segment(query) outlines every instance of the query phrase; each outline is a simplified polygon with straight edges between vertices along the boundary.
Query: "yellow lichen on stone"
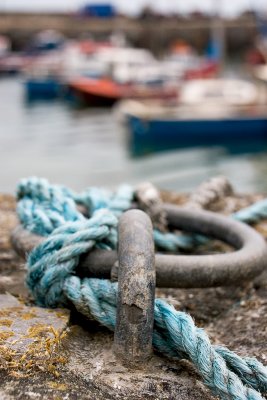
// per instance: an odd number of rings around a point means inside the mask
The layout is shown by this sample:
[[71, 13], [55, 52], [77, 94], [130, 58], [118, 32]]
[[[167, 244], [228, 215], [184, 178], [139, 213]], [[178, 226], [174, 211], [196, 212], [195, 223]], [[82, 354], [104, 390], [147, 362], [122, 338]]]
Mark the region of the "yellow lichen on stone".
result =
[[48, 310], [41, 308], [24, 305], [11, 295], [0, 295], [0, 370], [4, 370], [12, 374], [13, 377], [29, 376], [39, 370], [51, 373], [58, 378], [60, 366], [64, 365], [67, 360], [63, 353], [62, 341], [66, 337], [69, 312], [65, 310]]
[[6, 331], [0, 331], [0, 344], [8, 339], [13, 336], [14, 336], [14, 333], [13, 332], [9, 330], [4, 330]]
[[[13, 378], [18, 374], [18, 377], [24, 376], [24, 377], [28, 376], [37, 370], [51, 373], [56, 377], [60, 376], [58, 370], [59, 366], [65, 364], [67, 360], [61, 353], [61, 343], [68, 333], [66, 331], [60, 332], [54, 329], [53, 327], [42, 324], [37, 324], [30, 327], [25, 335], [21, 335], [19, 339], [15, 340], [14, 342], [22, 342], [23, 340], [32, 339], [32, 343], [27, 346], [27, 350], [22, 354], [17, 351], [12, 351], [6, 344], [6, 340], [15, 334], [11, 331], [0, 331], [0, 369], [5, 369], [12, 373]], [[7, 344], [12, 347], [12, 341]]]
[[61, 311], [56, 311], [56, 315], [57, 317], [65, 320], [67, 316], [67, 314], [66, 310], [59, 310]]
[[36, 318], [37, 316], [35, 312], [33, 311], [25, 313], [20, 317], [24, 320], [29, 320], [33, 318]]
[[[50, 335], [54, 332], [49, 328], [51, 328], [52, 327], [36, 326], [31, 329], [30, 338], [34, 339], [32, 343], [28, 346], [26, 351], [21, 355], [16, 351], [12, 351], [7, 347], [0, 344], [0, 360], [3, 361], [0, 368], [9, 370], [15, 377], [14, 372], [18, 373], [18, 377], [24, 376], [28, 376], [38, 369], [45, 372], [49, 372], [58, 378], [59, 374], [58, 370], [59, 366], [65, 364], [67, 360], [64, 356], [60, 355], [61, 347], [61, 340], [66, 334], [65, 332], [60, 334], [57, 331], [56, 336], [47, 337], [43, 336], [45, 332]], [[3, 336], [3, 340], [13, 335], [13, 332], [0, 332]], [[22, 339], [29, 337], [29, 335], [21, 338]]]
[[54, 382], [56, 381], [50, 381], [52, 382], [48, 382], [48, 386], [52, 389], [61, 390], [59, 391], [64, 391], [68, 389], [68, 385], [60, 383]]
[[0, 318], [4, 318], [12, 316], [17, 317], [19, 313], [23, 310], [23, 309], [22, 305], [21, 307], [9, 307], [1, 309], [0, 310]]
[[28, 329], [28, 332], [26, 336], [24, 337], [31, 338], [36, 338], [40, 339], [46, 335], [50, 332], [51, 332], [51, 327], [43, 324], [35, 324]]
[[4, 326], [9, 327], [12, 325], [13, 321], [9, 319], [0, 319], [0, 326]]

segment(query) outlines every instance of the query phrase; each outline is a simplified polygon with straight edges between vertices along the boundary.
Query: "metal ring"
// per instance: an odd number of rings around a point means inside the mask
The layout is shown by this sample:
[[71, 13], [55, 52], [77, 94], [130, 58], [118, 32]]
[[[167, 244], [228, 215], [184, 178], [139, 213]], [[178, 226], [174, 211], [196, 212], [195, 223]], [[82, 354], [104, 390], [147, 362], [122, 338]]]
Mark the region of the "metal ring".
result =
[[[267, 266], [267, 246], [262, 236], [249, 226], [228, 217], [207, 211], [190, 210], [168, 204], [164, 204], [169, 226], [191, 232], [199, 233], [204, 235], [222, 240], [236, 248], [237, 250], [229, 253], [212, 255], [193, 256], [187, 255], [170, 255], [156, 254], [156, 283], [158, 287], [187, 288], [207, 287], [233, 285], [238, 285], [242, 282], [250, 280], [258, 276]], [[117, 259], [117, 253], [112, 251], [95, 250], [82, 258], [76, 273], [82, 276], [93, 276], [103, 278], [110, 278], [111, 270]], [[18, 227], [12, 236], [12, 243], [17, 252], [25, 256], [30, 250], [44, 239], [28, 232]]]
[[124, 213], [120, 219], [118, 231], [119, 235], [118, 256], [119, 260], [118, 291], [116, 324], [114, 338], [114, 352], [121, 360], [126, 365], [132, 367], [144, 362], [152, 355], [152, 339], [154, 316], [154, 309], [155, 289], [156, 281], [154, 245], [152, 224], [150, 218], [143, 212], [139, 210], [132, 210]]

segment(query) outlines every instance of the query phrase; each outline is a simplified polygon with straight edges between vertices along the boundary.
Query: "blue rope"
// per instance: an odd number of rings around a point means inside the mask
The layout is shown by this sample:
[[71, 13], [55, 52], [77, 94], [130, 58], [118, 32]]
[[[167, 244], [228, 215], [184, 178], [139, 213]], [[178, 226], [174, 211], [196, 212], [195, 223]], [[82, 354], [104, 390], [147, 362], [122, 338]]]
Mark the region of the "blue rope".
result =
[[[76, 208], [77, 204], [82, 205], [87, 209], [89, 216], [98, 209], [107, 208], [118, 217], [129, 208], [133, 200], [134, 195], [134, 191], [132, 187], [128, 185], [123, 185], [118, 188], [117, 192], [113, 193], [105, 189], [92, 187], [79, 194], [74, 192], [69, 189], [62, 186], [49, 184], [48, 180], [32, 177], [34, 178], [23, 179], [18, 186], [17, 193], [18, 202], [17, 211], [19, 217], [23, 224], [25, 229], [43, 236], [47, 236], [65, 221], [84, 220], [83, 214], [77, 212]], [[154, 238], [156, 246], [160, 249], [171, 252], [179, 252], [179, 250], [190, 250], [198, 245], [207, 243], [208, 239], [201, 235], [196, 235], [169, 233], [164, 233], [154, 228]], [[242, 210], [232, 214], [232, 217], [241, 222], [250, 223], [254, 223], [264, 218], [267, 218], [267, 199], [264, 199]]]
[[[118, 217], [131, 206], [134, 195], [134, 190], [128, 185], [123, 185], [118, 188], [117, 192], [113, 193], [104, 189], [98, 188], [89, 188], [79, 194], [67, 188], [57, 185], [52, 185], [45, 179], [33, 177], [32, 178], [24, 179], [19, 183], [17, 190], [17, 197], [18, 201], [17, 212], [20, 220], [25, 228], [31, 232], [44, 236], [48, 236], [52, 231], [63, 223], [65, 218], [66, 221], [84, 220], [83, 215], [77, 211], [77, 204], [82, 205], [87, 209], [89, 215], [92, 215], [94, 211], [105, 208], [109, 210]], [[162, 233], [155, 229], [154, 232], [154, 239], [157, 247], [170, 252], [176, 252], [180, 249], [190, 250], [197, 244], [196, 239], [189, 235], [178, 235], [170, 233]]]
[[44, 236], [48, 236], [54, 229], [60, 226], [67, 221], [81, 221], [85, 219], [79, 212], [77, 214], [76, 205], [72, 197], [67, 195], [64, 190], [64, 189], [56, 185], [51, 186], [46, 179], [33, 178], [23, 179], [19, 184], [17, 190], [17, 198], [19, 201], [17, 207], [17, 213], [19, 218], [23, 223], [24, 227], [31, 232]]
[[[113, 213], [121, 213], [132, 196], [129, 190], [121, 189], [114, 195], [107, 194], [101, 201], [101, 192], [96, 190], [88, 190], [79, 196], [62, 187], [49, 185], [47, 181], [34, 178], [21, 182], [18, 188], [18, 214], [21, 221], [27, 229], [47, 237], [44, 241], [31, 252], [28, 258], [27, 285], [38, 305], [50, 307], [67, 306], [71, 302], [79, 312], [90, 318], [94, 318], [109, 329], [114, 331], [116, 319], [117, 284], [106, 280], [88, 278], [82, 279], [74, 275], [80, 256], [96, 247], [110, 249], [117, 248], [117, 218]], [[201, 329], [196, 327], [192, 319], [188, 314], [178, 311], [160, 299], [155, 300], [155, 320], [153, 338], [153, 345], [155, 349], [170, 357], [189, 359], [195, 366], [212, 393], [224, 400], [263, 400], [261, 393], [267, 392], [267, 368], [255, 359], [249, 358], [242, 358], [224, 347], [212, 346], [206, 333]], [[87, 206], [91, 217], [87, 220], [76, 208], [75, 201]], [[101, 204], [112, 205], [112, 210], [102, 208]]]
[[263, 219], [267, 218], [267, 198], [264, 199], [260, 201], [259, 201], [248, 207], [233, 214], [233, 217], [238, 220], [242, 222], [251, 223], [255, 223]]

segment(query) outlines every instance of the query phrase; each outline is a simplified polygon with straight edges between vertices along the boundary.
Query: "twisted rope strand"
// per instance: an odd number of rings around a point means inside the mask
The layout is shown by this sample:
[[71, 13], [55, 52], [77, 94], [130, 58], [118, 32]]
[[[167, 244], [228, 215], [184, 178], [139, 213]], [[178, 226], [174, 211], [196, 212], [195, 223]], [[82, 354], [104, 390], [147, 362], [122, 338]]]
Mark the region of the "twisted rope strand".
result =
[[233, 215], [234, 218], [242, 222], [251, 223], [255, 223], [263, 219], [267, 218], [267, 198], [264, 199], [259, 201], [250, 206], [235, 213]]
[[230, 399], [262, 399], [263, 397], [253, 389], [244, 386], [238, 376], [228, 369], [225, 361], [210, 343], [209, 339], [205, 332], [201, 329], [196, 327], [192, 319], [188, 314], [176, 311], [173, 307], [167, 304], [161, 300], [157, 298], [155, 308], [155, 323], [157, 327], [158, 318], [163, 321], [171, 339], [175, 344], [177, 349], [187, 354], [188, 358], [192, 361], [201, 375], [205, 383], [212, 391], [216, 395], [220, 396], [220, 398], [225, 399], [230, 395]]
[[259, 390], [263, 393], [267, 392], [267, 380], [266, 367], [256, 359], [247, 357], [242, 358], [233, 352], [226, 348], [222, 346], [215, 346], [216, 352], [222, 356], [226, 362], [229, 368], [233, 370], [238, 376], [242, 376], [242, 380], [249, 386]]

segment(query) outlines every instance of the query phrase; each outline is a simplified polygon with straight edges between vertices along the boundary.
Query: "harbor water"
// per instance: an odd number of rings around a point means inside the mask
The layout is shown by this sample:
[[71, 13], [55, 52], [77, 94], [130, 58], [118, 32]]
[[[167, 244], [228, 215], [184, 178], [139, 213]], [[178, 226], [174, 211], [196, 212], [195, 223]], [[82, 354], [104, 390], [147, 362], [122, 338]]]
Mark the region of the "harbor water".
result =
[[266, 148], [256, 152], [232, 154], [222, 147], [215, 147], [177, 150], [151, 155], [141, 158], [132, 158], [126, 145], [125, 134], [116, 120], [112, 110], [88, 109], [77, 109], [64, 102], [43, 102], [28, 104], [23, 97], [23, 86], [21, 78], [0, 79], [0, 92], [1, 96], [0, 111], [1, 126], [0, 133], [1, 156], [0, 160], [1, 192], [13, 193], [19, 178], [35, 175], [49, 178], [51, 182], [64, 184], [79, 191], [88, 186], [102, 186], [113, 188], [123, 182], [135, 185], [143, 181], [151, 181], [160, 188], [181, 191], [188, 191], [194, 188], [205, 179], [220, 174], [226, 175], [239, 192], [267, 192], [267, 153]]

